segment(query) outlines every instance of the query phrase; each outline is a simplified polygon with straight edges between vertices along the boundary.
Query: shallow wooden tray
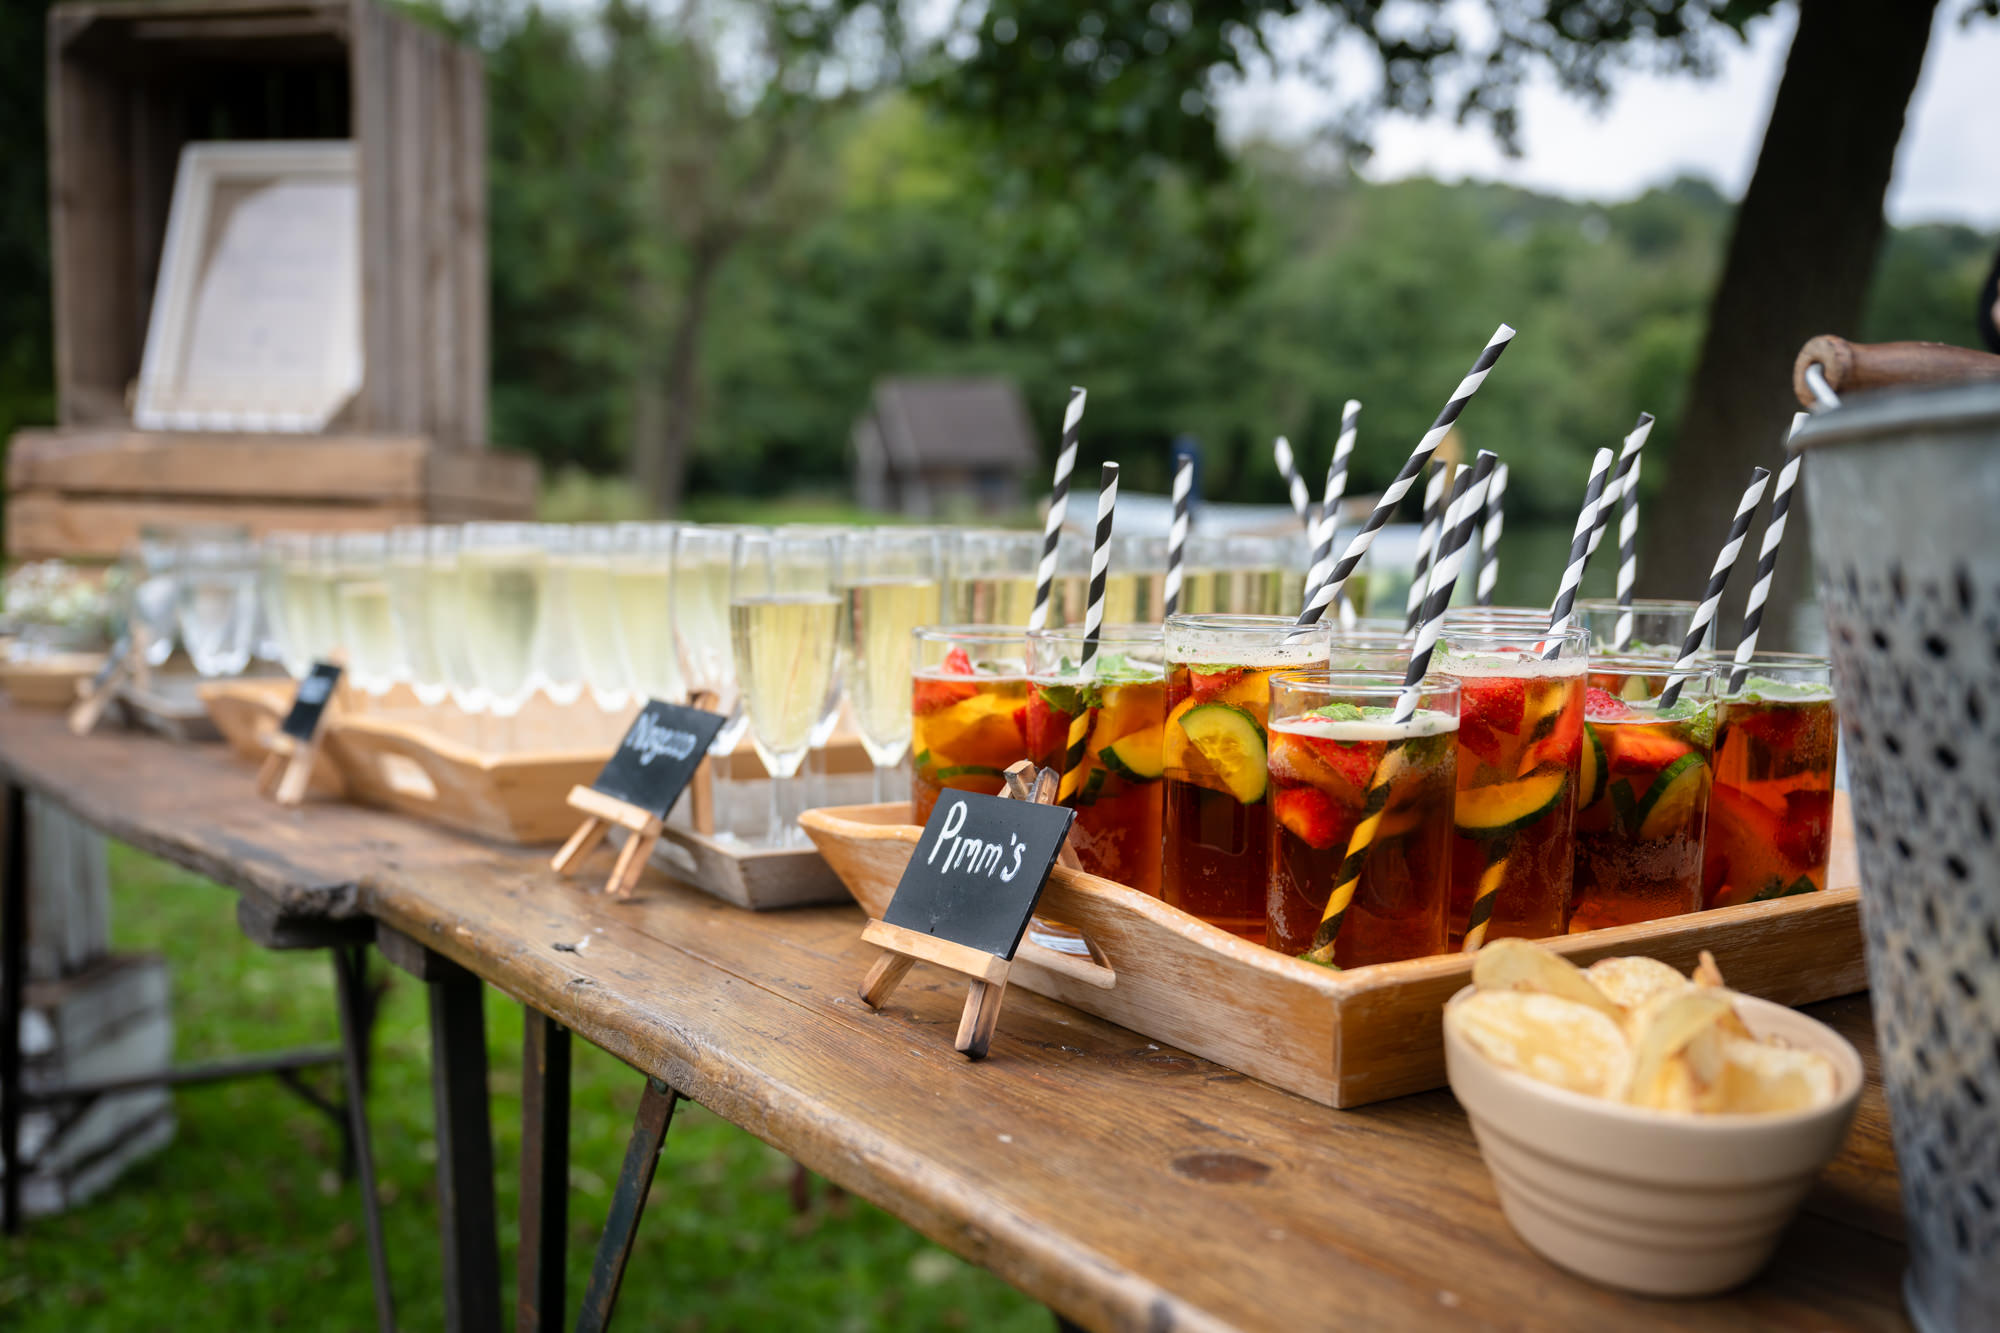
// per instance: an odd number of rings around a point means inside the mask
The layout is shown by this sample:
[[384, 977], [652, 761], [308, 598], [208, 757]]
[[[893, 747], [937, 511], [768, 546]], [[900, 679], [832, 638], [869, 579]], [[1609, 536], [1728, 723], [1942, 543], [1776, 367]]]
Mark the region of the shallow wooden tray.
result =
[[649, 862], [677, 881], [751, 911], [846, 902], [851, 895], [816, 847], [763, 848], [706, 836], [686, 826], [667, 824]]
[[221, 732], [210, 714], [200, 693], [204, 678], [191, 673], [157, 673], [151, 673], [144, 686], [130, 679], [117, 687], [116, 707], [128, 727], [153, 733], [182, 743], [207, 742], [221, 739]]
[[[1059, 954], [1024, 940], [1009, 974], [1009, 981], [1328, 1106], [1351, 1107], [1444, 1085], [1441, 1006], [1470, 979], [1471, 956], [1455, 954], [1334, 972], [1243, 941], [1146, 894], [1057, 866], [1040, 901], [1039, 914], [1074, 926], [1090, 938], [1106, 964]], [[1843, 793], [1835, 809], [1835, 853], [1827, 891], [1563, 937], [1550, 945], [1581, 965], [1607, 955], [1646, 954], [1688, 971], [1703, 948], [1713, 951], [1731, 987], [1781, 1003], [1797, 1006], [1866, 989], [1851, 822]], [[880, 918], [921, 835], [906, 803], [808, 810], [801, 821], [835, 872], [870, 916]]]
[[0, 660], [0, 687], [16, 705], [38, 708], [67, 708], [76, 702], [78, 684], [91, 677], [105, 664], [104, 653], [58, 653], [22, 661]]

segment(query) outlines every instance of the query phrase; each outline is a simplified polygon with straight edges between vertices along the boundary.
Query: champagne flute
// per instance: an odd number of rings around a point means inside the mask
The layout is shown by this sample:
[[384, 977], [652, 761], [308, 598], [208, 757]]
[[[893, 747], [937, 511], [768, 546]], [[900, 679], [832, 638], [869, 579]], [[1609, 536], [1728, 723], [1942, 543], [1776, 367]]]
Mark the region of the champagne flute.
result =
[[541, 613], [535, 650], [534, 683], [554, 703], [565, 708], [577, 701], [583, 690], [584, 682], [579, 650], [574, 598], [570, 587], [571, 555], [574, 548], [573, 529], [563, 524], [541, 524], [536, 527], [537, 540], [543, 554], [542, 579], [540, 594]]
[[248, 543], [241, 539], [196, 538], [183, 543], [178, 550], [175, 613], [177, 631], [198, 673], [204, 677], [238, 675], [247, 667], [254, 644], [257, 610], [257, 575]]
[[1033, 605], [1043, 536], [1040, 532], [991, 529], [962, 530], [952, 544], [947, 573], [947, 620], [956, 624], [1027, 626]]
[[278, 659], [289, 676], [301, 679], [313, 664], [317, 643], [311, 615], [311, 594], [307, 585], [311, 577], [311, 545], [307, 533], [279, 530], [268, 535], [262, 544], [262, 589], [267, 612], [279, 650]]
[[449, 693], [449, 679], [438, 652], [431, 625], [433, 580], [431, 560], [432, 529], [421, 525], [404, 525], [391, 529], [386, 570], [391, 618], [400, 677], [409, 683], [419, 703], [429, 708], [443, 702]]
[[730, 638], [731, 557], [737, 535], [758, 532], [762, 529], [690, 524], [681, 526], [675, 534], [673, 553], [672, 631], [682, 675], [690, 698], [729, 719], [711, 746], [711, 754], [725, 755], [733, 751], [745, 728]]
[[383, 532], [345, 532], [338, 537], [334, 600], [341, 641], [346, 650], [348, 678], [367, 695], [380, 696], [392, 688], [399, 673], [394, 628], [386, 577], [387, 541]]
[[[1158, 624], [1164, 621], [1165, 572], [1167, 563], [1167, 540], [1165, 536], [1151, 536], [1114, 534], [1111, 541], [1110, 560], [1106, 583], [1103, 623], [1127, 625]], [[1080, 627], [1082, 621], [1080, 616], [1071, 626]]]
[[[807, 808], [828, 804], [827, 748], [839, 723], [844, 695], [843, 674], [839, 667], [837, 655], [835, 669], [831, 676], [826, 696], [811, 735], [806, 766]], [[821, 537], [829, 542], [834, 555], [834, 582], [839, 583], [838, 564], [842, 540], [854, 529], [833, 525], [809, 524], [781, 524], [774, 530], [782, 536]]]
[[571, 602], [577, 653], [584, 678], [598, 707], [608, 713], [624, 709], [632, 696], [617, 610], [612, 561], [614, 530], [605, 524], [580, 524], [573, 529], [571, 544], [565, 559], [567, 591]]
[[464, 583], [459, 565], [462, 530], [456, 526], [432, 527], [427, 545], [430, 581], [429, 608], [432, 643], [455, 706], [470, 717], [485, 713], [490, 699], [475, 672], [466, 630]]
[[675, 649], [672, 613], [672, 563], [675, 523], [626, 522], [613, 529], [610, 562], [619, 638], [629, 688], [641, 699], [680, 702], [687, 692]]
[[913, 629], [940, 623], [939, 536], [930, 530], [870, 529], [845, 533], [837, 553], [836, 573], [840, 599], [840, 667], [856, 730], [874, 770], [874, 800], [887, 801], [888, 779], [908, 753], [912, 728]]
[[534, 690], [534, 649], [543, 609], [541, 603], [543, 556], [532, 523], [471, 523], [464, 526], [460, 538], [459, 564], [463, 601], [464, 637], [474, 677], [487, 694], [489, 710], [498, 717], [516, 715]]
[[770, 816], [766, 844], [777, 848], [800, 840], [796, 828], [797, 772], [804, 759], [834, 671], [839, 603], [832, 590], [833, 543], [828, 538], [746, 532], [737, 534], [731, 568], [729, 612], [734, 663], [753, 744], [770, 777]]

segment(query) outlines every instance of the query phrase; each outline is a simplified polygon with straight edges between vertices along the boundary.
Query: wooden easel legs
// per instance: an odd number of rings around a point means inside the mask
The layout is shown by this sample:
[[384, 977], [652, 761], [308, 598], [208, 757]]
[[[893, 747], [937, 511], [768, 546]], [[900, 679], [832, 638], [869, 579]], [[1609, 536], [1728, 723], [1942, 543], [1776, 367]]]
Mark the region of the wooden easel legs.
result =
[[954, 1047], [974, 1061], [986, 1057], [1003, 1000], [1009, 965], [1007, 961], [957, 943], [920, 933], [876, 919], [865, 926], [862, 939], [884, 949], [859, 988], [860, 998], [872, 1009], [880, 1009], [918, 960], [928, 961], [968, 977], [970, 985]]
[[633, 890], [664, 827], [657, 816], [584, 786], [576, 786], [568, 796], [568, 804], [586, 816], [550, 863], [558, 874], [567, 874], [586, 856], [596, 849], [614, 824], [627, 830], [629, 835], [621, 848], [605, 887], [611, 896], [625, 896]]

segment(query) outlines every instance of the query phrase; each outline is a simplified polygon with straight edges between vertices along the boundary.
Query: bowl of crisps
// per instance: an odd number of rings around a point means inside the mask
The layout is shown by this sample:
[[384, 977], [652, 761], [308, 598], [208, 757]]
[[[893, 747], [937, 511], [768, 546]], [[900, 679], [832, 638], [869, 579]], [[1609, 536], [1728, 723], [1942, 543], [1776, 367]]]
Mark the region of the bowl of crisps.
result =
[[1707, 953], [1693, 977], [1644, 957], [1601, 959], [1587, 970], [1526, 941], [1499, 940], [1480, 951], [1471, 984], [1447, 1003], [1443, 1027], [1449, 1084], [1467, 1113], [1508, 1222], [1528, 1245], [1564, 1269], [1609, 1286], [1649, 1295], [1696, 1296], [1731, 1289], [1763, 1268], [1816, 1176], [1844, 1142], [1863, 1086], [1863, 1067], [1852, 1045], [1830, 1028], [1792, 1009], [1727, 990]]

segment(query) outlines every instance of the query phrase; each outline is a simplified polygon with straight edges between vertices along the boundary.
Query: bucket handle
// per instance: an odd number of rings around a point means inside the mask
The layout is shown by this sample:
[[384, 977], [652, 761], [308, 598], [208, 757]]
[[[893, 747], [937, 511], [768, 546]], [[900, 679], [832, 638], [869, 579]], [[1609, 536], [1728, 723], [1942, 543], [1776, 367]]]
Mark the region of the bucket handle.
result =
[[1795, 360], [1793, 388], [1801, 405], [1812, 410], [1837, 405], [1839, 395], [1890, 388], [2000, 380], [2000, 355], [1939, 343], [1910, 341], [1859, 345], [1834, 335], [1818, 335], [1805, 344]]

